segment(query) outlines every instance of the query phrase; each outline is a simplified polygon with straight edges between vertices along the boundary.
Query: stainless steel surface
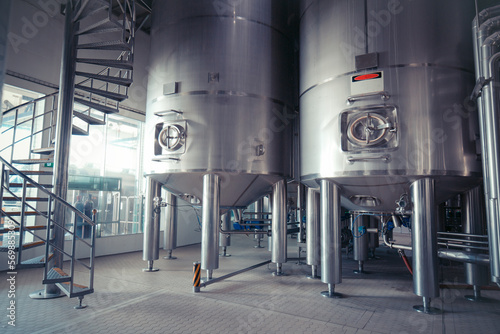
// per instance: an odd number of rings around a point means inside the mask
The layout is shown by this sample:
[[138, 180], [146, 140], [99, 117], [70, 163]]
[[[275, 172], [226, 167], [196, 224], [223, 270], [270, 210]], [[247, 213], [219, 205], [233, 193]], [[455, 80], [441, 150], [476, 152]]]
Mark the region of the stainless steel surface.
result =
[[353, 237], [353, 255], [355, 261], [368, 261], [368, 250], [370, 234], [368, 232], [360, 233], [359, 230], [360, 227], [364, 227], [366, 231], [370, 226], [370, 221], [371, 217], [367, 215], [361, 215], [356, 217], [351, 215], [351, 222]]
[[[392, 212], [396, 207], [394, 203], [402, 194], [409, 193], [409, 184], [423, 176], [436, 179], [436, 199], [439, 203], [454, 194], [468, 190], [480, 182], [481, 166], [477, 160], [475, 140], [477, 122], [475, 113], [469, 113], [463, 104], [472, 89], [474, 79], [472, 53], [455, 51], [471, 48], [470, 24], [474, 14], [474, 1], [432, 0], [371, 1], [359, 0], [303, 0], [301, 11], [300, 42], [300, 65], [301, 181], [314, 188], [318, 179], [330, 179], [342, 187], [343, 205], [349, 209]], [[378, 67], [368, 70], [356, 70], [355, 56], [378, 52]], [[353, 83], [352, 76], [380, 72], [383, 78], [374, 85], [367, 82]], [[347, 97], [353, 97], [351, 106], [346, 105]], [[386, 100], [380, 99], [383, 91]]]
[[279, 265], [280, 264], [287, 262], [287, 183], [283, 179], [273, 184], [272, 199], [272, 248], [271, 261]]
[[383, 236], [383, 240], [385, 245], [391, 248], [398, 249], [407, 250], [411, 251], [412, 249], [412, 247], [408, 245], [399, 245], [392, 242], [388, 240], [388, 238], [387, 234], [384, 234]]
[[[498, 201], [500, 193], [500, 182], [498, 174], [500, 163], [499, 141], [498, 132], [500, 128], [498, 122], [498, 102], [497, 93], [498, 79], [493, 78], [493, 82], [486, 81], [477, 100], [477, 105], [479, 113], [482, 155], [484, 179], [484, 189], [486, 200], [485, 204], [487, 213], [488, 231], [490, 250], [490, 268], [492, 281], [500, 284], [500, 210]], [[480, 20], [476, 17], [473, 23], [475, 67], [477, 81], [491, 79], [492, 75], [498, 73], [498, 63], [500, 56], [498, 47], [500, 14], [499, 16], [500, 5], [481, 12], [479, 16]]]
[[307, 249], [306, 253], [307, 257], [307, 264], [312, 266], [316, 266], [320, 265], [321, 254], [321, 250], [320, 217], [320, 193], [308, 187], [307, 192], [306, 217], [306, 243]]
[[[470, 190], [463, 194], [462, 199], [462, 210], [461, 214], [462, 220], [462, 230], [465, 234], [482, 235], [485, 233], [485, 228], [484, 195], [481, 187], [477, 187]], [[466, 283], [475, 286], [487, 285], [489, 280], [488, 268], [484, 266], [480, 266], [476, 264], [466, 263], [464, 265]], [[466, 249], [467, 252], [480, 253], [471, 249]], [[488, 260], [488, 266], [489, 264], [489, 256], [485, 256]]]
[[[217, 173], [221, 179], [221, 206], [244, 207], [271, 190], [273, 184], [291, 174], [291, 128], [295, 115], [293, 48], [292, 30], [294, 21], [289, 19], [295, 2], [272, 0], [260, 0], [236, 2], [229, 12], [219, 10], [212, 0], [191, 1], [154, 1], [153, 8], [150, 67], [148, 85], [145, 149], [145, 171], [177, 194], [189, 194], [202, 198], [202, 177], [206, 172]], [[179, 129], [167, 136], [177, 144], [160, 146], [158, 138], [162, 130], [169, 127]], [[164, 112], [172, 110], [180, 112]]]
[[[370, 233], [368, 234], [369, 244], [368, 246], [371, 252], [372, 252], [372, 256], [374, 256], [375, 249], [379, 247], [379, 236], [378, 232], [376, 233]], [[375, 229], [379, 230], [379, 218], [374, 216], [369, 216], [369, 225], [370, 229]]]
[[342, 282], [342, 269], [341, 238], [341, 221], [340, 190], [338, 186], [327, 180], [320, 180], [320, 190], [321, 198], [320, 200], [321, 222], [321, 279], [323, 283], [335, 285]]
[[214, 174], [206, 174], [203, 178], [203, 189], [202, 212], [202, 228], [201, 251], [201, 269], [211, 271], [219, 267], [219, 240], [220, 218], [220, 195], [221, 181], [218, 175]]
[[411, 198], [413, 205], [412, 230], [413, 272], [414, 293], [420, 296], [428, 298], [439, 297], [438, 265], [437, 248], [437, 222], [436, 218], [437, 210], [434, 193], [435, 185], [435, 181], [429, 178], [425, 178], [414, 182], [410, 187]]
[[479, 268], [475, 270], [486, 269], [484, 274], [475, 276], [475, 275], [467, 272], [468, 269], [466, 269], [466, 276], [467, 284], [476, 285], [487, 285], [488, 281], [488, 270], [483, 266], [489, 266], [490, 263], [489, 256], [486, 254], [475, 253], [464, 251], [448, 249], [438, 249], [438, 257], [441, 258], [459, 262], [464, 262], [465, 265], [472, 265]]
[[[231, 218], [231, 211], [228, 212], [222, 215], [222, 222], [221, 227], [223, 231], [229, 231], [232, 229]], [[220, 236], [220, 246], [225, 247], [230, 246], [231, 244], [231, 238], [230, 234], [225, 234], [221, 233]]]
[[[161, 184], [150, 177], [146, 177], [146, 191], [145, 208], [144, 227], [143, 250], [143, 261], [153, 261], [159, 259], [160, 229], [160, 209], [159, 202], [161, 198]], [[150, 262], [150, 266], [152, 267], [152, 262]]]
[[164, 249], [170, 251], [174, 250], [177, 246], [177, 201], [175, 195], [167, 191], [165, 197], [166, 208], [165, 209], [165, 221], [164, 244]]

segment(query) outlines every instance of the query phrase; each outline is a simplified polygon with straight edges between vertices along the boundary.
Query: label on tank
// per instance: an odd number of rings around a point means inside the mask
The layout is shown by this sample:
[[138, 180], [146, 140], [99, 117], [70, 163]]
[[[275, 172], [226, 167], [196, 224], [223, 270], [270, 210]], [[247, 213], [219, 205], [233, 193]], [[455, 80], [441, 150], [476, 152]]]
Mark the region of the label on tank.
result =
[[384, 91], [383, 72], [379, 71], [377, 72], [373, 72], [360, 74], [351, 76], [351, 95], [358, 95], [376, 92]]

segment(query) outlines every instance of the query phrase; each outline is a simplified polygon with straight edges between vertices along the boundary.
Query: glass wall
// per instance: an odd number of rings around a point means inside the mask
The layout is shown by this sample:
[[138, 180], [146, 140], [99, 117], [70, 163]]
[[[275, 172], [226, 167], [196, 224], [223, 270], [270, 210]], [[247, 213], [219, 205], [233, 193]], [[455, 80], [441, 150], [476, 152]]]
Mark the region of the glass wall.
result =
[[[128, 118], [115, 114], [109, 114], [105, 125], [95, 125], [88, 127], [89, 136], [72, 136], [71, 143], [68, 200], [80, 207], [89, 215], [93, 207], [97, 210], [97, 237], [136, 233], [142, 232], [141, 220], [143, 199], [142, 192], [142, 149], [141, 140], [143, 136], [143, 122]], [[88, 236], [84, 226], [82, 234]]]

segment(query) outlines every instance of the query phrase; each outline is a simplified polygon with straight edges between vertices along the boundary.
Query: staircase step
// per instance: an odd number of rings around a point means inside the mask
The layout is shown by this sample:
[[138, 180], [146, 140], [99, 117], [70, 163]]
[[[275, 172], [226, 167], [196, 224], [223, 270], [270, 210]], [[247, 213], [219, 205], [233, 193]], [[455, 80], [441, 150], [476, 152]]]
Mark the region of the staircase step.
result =
[[28, 249], [40, 246], [45, 245], [45, 241], [40, 240], [40, 241], [31, 242], [29, 243], [23, 244], [22, 248], [24, 249]]
[[111, 32], [122, 31], [123, 29], [122, 23], [119, 22], [114, 20], [110, 20], [109, 18], [104, 19], [79, 30], [75, 33], [75, 35], [79, 35], [94, 34]]
[[55, 267], [54, 266], [47, 274], [47, 278], [43, 280], [42, 284], [49, 284], [56, 283], [69, 282], [71, 281], [71, 277], [66, 273], [59, 268]]
[[[45, 259], [45, 255], [42, 255], [22, 262], [16, 266], [17, 269], [28, 268], [37, 268], [44, 267], [46, 262]], [[52, 259], [53, 255], [54, 254], [49, 254], [49, 260]]]
[[[13, 211], [11, 212], [5, 212], [9, 215], [8, 216], [14, 217], [18, 216], [17, 217], [21, 216], [21, 211]], [[35, 211], [26, 211], [24, 212], [25, 216], [34, 216], [39, 215], [39, 213]], [[47, 212], [41, 211], [39, 212], [42, 214], [47, 215]]]
[[[11, 183], [10, 182], [9, 187], [14, 188], [20, 188], [24, 185], [21, 183]], [[51, 184], [39, 184], [42, 186], [46, 188], [53, 188], [53, 185]], [[29, 183], [27, 185], [28, 188], [32, 188], [35, 187], [35, 186]]]
[[[46, 243], [43, 241], [36, 241], [34, 242], [26, 243], [22, 245], [23, 250], [24, 250], [40, 246], [44, 245]], [[1, 247], [0, 245], [0, 252], [8, 252], [10, 247], [2, 245]], [[15, 252], [19, 251], [19, 246], [20, 245], [16, 244], [14, 250]]]
[[81, 104], [82, 104], [99, 111], [103, 112], [107, 114], [113, 113], [117, 113], [120, 111], [117, 109], [106, 106], [93, 102], [83, 99], [74, 97], [74, 101]]
[[75, 85], [75, 88], [78, 89], [83, 90], [90, 93], [99, 95], [108, 98], [121, 102], [129, 97], [126, 95], [121, 94], [113, 92], [111, 92], [99, 89], [85, 86], [81, 85]]
[[44, 147], [46, 148], [42, 148], [32, 149], [31, 152], [35, 154], [41, 154], [48, 155], [54, 153], [55, 148], [53, 147]]
[[107, 123], [103, 120], [101, 120], [88, 115], [77, 111], [73, 111], [73, 114], [74, 116], [79, 118], [87, 123], [91, 125], [104, 125]]
[[51, 158], [42, 158], [40, 159], [24, 159], [12, 160], [12, 163], [15, 164], [40, 164], [53, 162], [55, 161]]
[[[26, 197], [26, 201], [35, 202], [47, 202], [48, 200], [48, 198], [36, 197]], [[3, 197], [3, 201], [8, 202], [19, 202], [22, 200], [15, 198], [17, 197]]]
[[107, 50], [127, 51], [131, 51], [130, 45], [120, 40], [115, 40], [111, 41], [106, 41], [90, 43], [83, 44], [77, 45], [77, 49], [86, 49]]
[[[25, 170], [21, 170], [22, 173], [26, 175], [36, 175], [40, 176], [49, 175], [53, 175], [53, 172], [51, 171], [35, 171]], [[10, 171], [10, 175], [18, 175], [11, 171]]]
[[[105, 0], [92, 0], [85, 8], [84, 7], [80, 13], [76, 13], [74, 18], [73, 21], [75, 22], [80, 21], [88, 17], [94, 16], [96, 13], [100, 12], [109, 8], [109, 1]], [[92, 5], [94, 6], [89, 6]]]
[[87, 136], [90, 134], [88, 132], [82, 129], [75, 125], [73, 125], [72, 128], [72, 135], [76, 135]]
[[132, 62], [120, 60], [106, 59], [100, 59], [82, 58], [78, 58], [77, 57], [76, 62], [89, 64], [102, 66], [116, 68], [124, 69], [128, 70], [132, 70], [133, 66]]
[[[46, 229], [46, 226], [44, 225], [39, 225], [35, 226], [30, 226], [24, 228], [27, 230], [42, 230]], [[7, 233], [12, 230], [16, 232], [18, 232], [19, 231], [19, 227], [15, 227], [14, 229], [8, 229], [10, 228], [2, 227], [4, 228], [0, 228], [0, 234]]]
[[117, 77], [105, 75], [100, 75], [95, 73], [91, 73], [85, 72], [77, 71], [74, 73], [78, 76], [83, 76], [83, 77], [95, 79], [101, 81], [119, 85], [128, 87], [134, 82], [130, 79]]
[[86, 295], [94, 292], [95, 291], [86, 286], [74, 283], [73, 284], [73, 293], [70, 293], [70, 285], [69, 281], [64, 283], [56, 283], [56, 284], [61, 290], [63, 292], [70, 298]]

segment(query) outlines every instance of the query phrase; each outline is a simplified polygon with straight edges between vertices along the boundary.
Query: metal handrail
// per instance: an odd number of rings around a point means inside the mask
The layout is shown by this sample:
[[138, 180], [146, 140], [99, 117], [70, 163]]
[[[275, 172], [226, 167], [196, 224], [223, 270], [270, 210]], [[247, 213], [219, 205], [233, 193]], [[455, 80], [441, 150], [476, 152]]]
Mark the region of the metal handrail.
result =
[[96, 225], [92, 220], [69, 203], [60, 197], [50, 191], [46, 188], [35, 181], [17, 169], [3, 158], [4, 157], [0, 156], [0, 162], [7, 167], [16, 174], [31, 184], [36, 188], [41, 191], [48, 196], [55, 200], [59, 202], [68, 209], [72, 211], [86, 222], [92, 225]]

